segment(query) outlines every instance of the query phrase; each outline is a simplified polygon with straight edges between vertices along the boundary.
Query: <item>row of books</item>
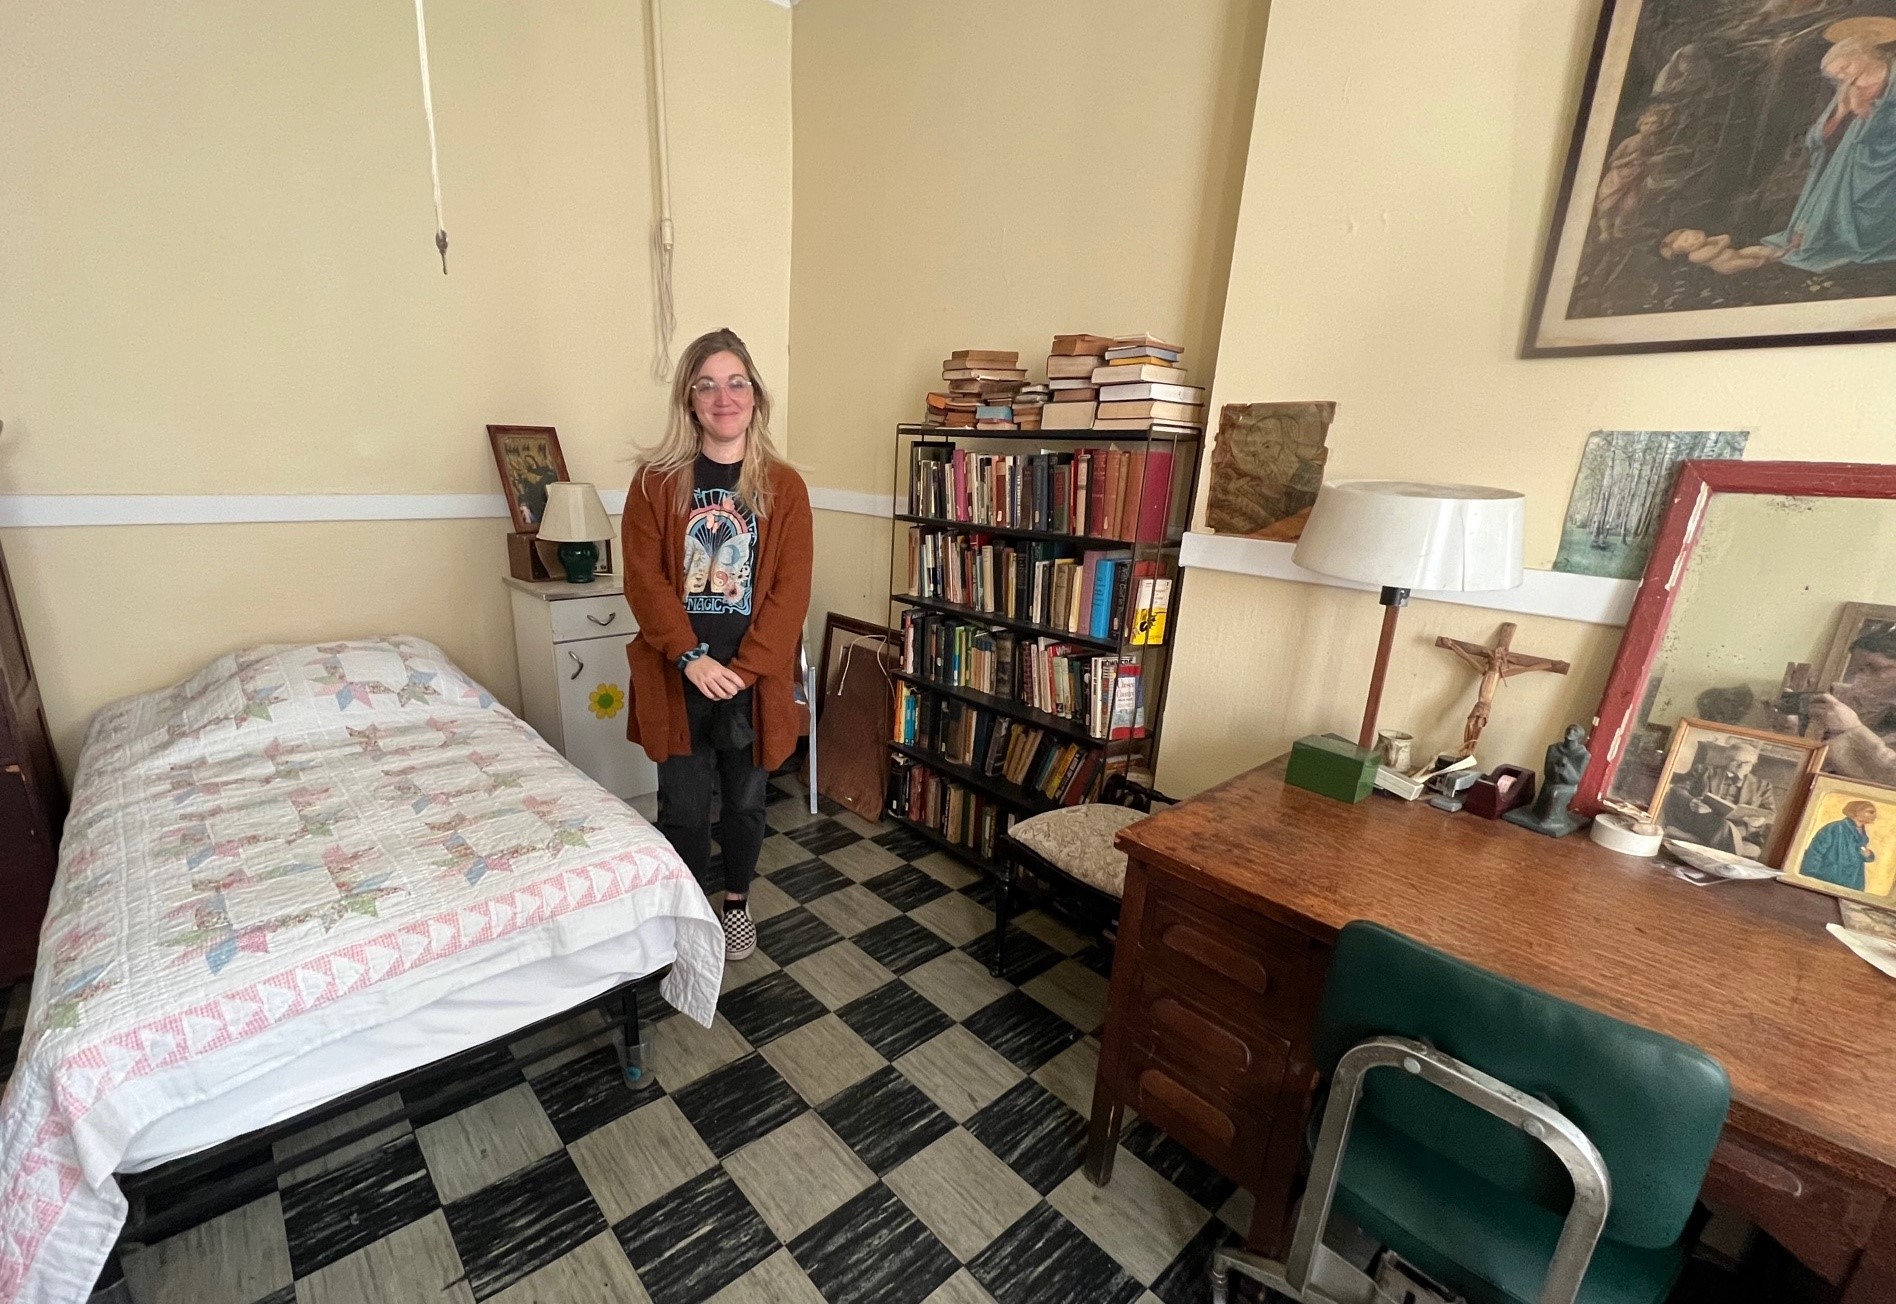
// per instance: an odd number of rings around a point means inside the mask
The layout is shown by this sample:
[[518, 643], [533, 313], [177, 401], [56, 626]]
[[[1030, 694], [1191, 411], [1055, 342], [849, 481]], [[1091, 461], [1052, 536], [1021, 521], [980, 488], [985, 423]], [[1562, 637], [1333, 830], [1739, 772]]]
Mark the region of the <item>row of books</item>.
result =
[[943, 364], [944, 390], [926, 395], [926, 420], [931, 424], [987, 430], [1149, 429], [1180, 434], [1203, 430], [1206, 390], [1189, 384], [1181, 346], [1143, 333], [1112, 337], [1089, 334], [1055, 335], [1047, 361], [1045, 385], [1029, 385], [1017, 351], [957, 349]]
[[1103, 654], [1054, 639], [991, 629], [970, 621], [940, 613], [910, 609], [902, 617], [903, 671], [933, 684], [966, 689], [1018, 703], [1081, 725], [1095, 739], [1126, 739], [1146, 736], [1143, 670], [1136, 655]]
[[905, 756], [895, 754], [890, 777], [888, 807], [891, 814], [936, 831], [954, 845], [970, 849], [985, 858], [993, 859], [998, 839], [1014, 822], [1015, 812], [1006, 805]]
[[[950, 534], [911, 525], [907, 533], [909, 596], [938, 600], [1099, 640], [1116, 642], [1138, 628], [1133, 599], [1137, 594], [1135, 580], [1161, 578], [1162, 565], [1155, 560], [1135, 564], [1130, 551], [1087, 550], [1078, 556], [1061, 554], [1062, 545], [1048, 541], [1022, 542], [978, 534]], [[1149, 607], [1152, 594], [1143, 594]]]
[[996, 711], [917, 689], [905, 682], [897, 682], [893, 740], [1037, 794], [1058, 805], [1070, 805], [1087, 798], [1100, 768], [1102, 753]]
[[910, 446], [909, 513], [973, 524], [1149, 542], [1165, 540], [1173, 507], [1175, 454], [1167, 447], [1124, 449], [1107, 446], [1021, 454], [988, 453], [941, 442]]

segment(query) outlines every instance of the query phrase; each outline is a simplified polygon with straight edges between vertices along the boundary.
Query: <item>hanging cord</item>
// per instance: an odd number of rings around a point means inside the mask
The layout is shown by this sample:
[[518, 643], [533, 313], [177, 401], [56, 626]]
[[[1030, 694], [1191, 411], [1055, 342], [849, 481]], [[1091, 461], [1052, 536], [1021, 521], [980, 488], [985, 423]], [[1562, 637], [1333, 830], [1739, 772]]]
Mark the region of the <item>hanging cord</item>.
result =
[[421, 82], [429, 144], [434, 210], [437, 227], [435, 243], [440, 255], [443, 274], [447, 274], [448, 235], [445, 231], [434, 110], [432, 96], [424, 4], [424, 0], [414, 0], [417, 26]]
[[661, 18], [662, 0], [647, 0], [651, 31], [649, 86], [655, 132], [656, 176], [659, 214], [653, 237], [655, 289], [654, 299], [656, 342], [653, 371], [657, 380], [669, 380], [672, 371], [671, 342], [676, 326], [673, 293], [674, 230], [671, 209], [668, 151], [668, 128]]

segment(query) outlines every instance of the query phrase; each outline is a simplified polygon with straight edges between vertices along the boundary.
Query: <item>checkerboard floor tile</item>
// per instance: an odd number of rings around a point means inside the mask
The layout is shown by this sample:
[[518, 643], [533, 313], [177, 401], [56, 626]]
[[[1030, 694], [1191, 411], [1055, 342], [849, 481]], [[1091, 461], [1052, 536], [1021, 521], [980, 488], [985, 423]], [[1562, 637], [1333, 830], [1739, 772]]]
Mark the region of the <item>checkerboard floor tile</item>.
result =
[[[99, 1304], [393, 1304], [410, 1299], [475, 1304], [645, 1304], [1052, 1304], [1063, 1301], [1190, 1304], [1209, 1298], [1204, 1274], [1213, 1248], [1237, 1237], [1249, 1204], [1224, 1178], [1144, 1120], [1125, 1129], [1111, 1186], [1095, 1189], [1080, 1170], [1109, 958], [1096, 943], [1036, 910], [1009, 929], [1007, 977], [991, 976], [992, 917], [983, 877], [912, 833], [806, 813], [793, 787], [775, 790], [771, 834], [752, 898], [775, 906], [760, 922], [760, 956], [732, 973], [709, 1031], [668, 1010], [653, 979], [640, 985], [644, 1011], [657, 1022], [657, 1072], [636, 1090], [624, 1084], [611, 1046], [583, 1047], [551, 1064], [511, 1070], [504, 1052], [481, 1060], [495, 1079], [471, 1091], [465, 1065], [441, 1073], [425, 1115], [284, 1178], [277, 1192], [243, 1197], [200, 1225], [128, 1257]], [[24, 1013], [24, 992], [0, 992], [9, 1032]]]

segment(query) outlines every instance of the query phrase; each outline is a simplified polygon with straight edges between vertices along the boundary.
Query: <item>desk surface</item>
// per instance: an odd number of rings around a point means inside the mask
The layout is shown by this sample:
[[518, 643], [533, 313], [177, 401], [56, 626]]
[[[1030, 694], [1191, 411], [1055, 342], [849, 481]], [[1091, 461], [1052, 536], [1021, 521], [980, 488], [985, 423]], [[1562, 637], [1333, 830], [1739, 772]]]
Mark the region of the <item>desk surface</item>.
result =
[[1123, 831], [1119, 844], [1138, 858], [1327, 942], [1350, 920], [1371, 919], [1520, 982], [1697, 1045], [1723, 1062], [1734, 1084], [1733, 1120], [1744, 1130], [1826, 1158], [1887, 1190], [1896, 1190], [1896, 985], [1823, 931], [1838, 915], [1832, 898], [1774, 882], [1691, 886], [1650, 862], [1606, 852], [1580, 834], [1554, 841], [1508, 824], [1375, 796], [1354, 807], [1283, 784], [1280, 761], [1247, 773]]

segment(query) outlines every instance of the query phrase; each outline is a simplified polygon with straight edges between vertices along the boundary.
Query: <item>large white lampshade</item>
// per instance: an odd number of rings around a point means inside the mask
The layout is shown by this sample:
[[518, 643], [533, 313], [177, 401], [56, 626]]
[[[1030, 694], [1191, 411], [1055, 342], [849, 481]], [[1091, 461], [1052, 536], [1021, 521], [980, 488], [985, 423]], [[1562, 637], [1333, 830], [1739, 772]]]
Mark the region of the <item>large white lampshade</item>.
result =
[[1393, 589], [1451, 592], [1511, 589], [1523, 583], [1524, 496], [1514, 491], [1481, 486], [1428, 484], [1398, 481], [1344, 481], [1323, 485], [1292, 557], [1296, 565], [1325, 575]]
[[556, 482], [548, 487], [546, 506], [538, 530], [539, 538], [551, 542], [589, 542], [610, 539], [614, 532], [595, 486], [585, 482]]

